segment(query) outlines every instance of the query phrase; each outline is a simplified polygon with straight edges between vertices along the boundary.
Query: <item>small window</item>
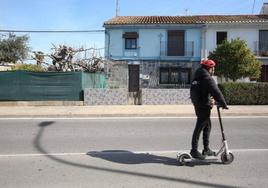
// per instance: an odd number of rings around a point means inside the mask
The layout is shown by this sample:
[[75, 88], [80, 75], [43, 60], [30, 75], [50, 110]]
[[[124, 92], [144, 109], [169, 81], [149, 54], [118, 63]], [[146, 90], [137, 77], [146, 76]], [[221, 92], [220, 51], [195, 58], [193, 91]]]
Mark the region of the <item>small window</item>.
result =
[[135, 38], [125, 38], [125, 49], [137, 49], [137, 39]]
[[190, 82], [190, 69], [177, 68], [173, 68], [172, 67], [168, 68], [160, 68], [160, 84], [189, 84]]
[[125, 39], [125, 49], [137, 49], [137, 38], [139, 38], [139, 36], [137, 32], [125, 32], [122, 37]]
[[227, 32], [217, 32], [217, 45], [219, 45], [223, 43], [225, 39], [226, 41], [227, 39]]

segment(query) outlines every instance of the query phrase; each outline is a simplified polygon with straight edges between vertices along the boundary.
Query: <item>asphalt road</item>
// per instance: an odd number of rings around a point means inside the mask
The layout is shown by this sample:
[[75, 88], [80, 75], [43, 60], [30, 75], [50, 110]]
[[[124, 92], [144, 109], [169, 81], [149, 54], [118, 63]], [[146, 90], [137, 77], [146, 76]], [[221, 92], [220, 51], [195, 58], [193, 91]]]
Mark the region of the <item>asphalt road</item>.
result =
[[[114, 187], [118, 188], [131, 187], [222, 187], [230, 188], [235, 187], [268, 187], [268, 117], [229, 117], [223, 119], [224, 126], [229, 146], [235, 156], [234, 162], [229, 165], [222, 165], [219, 160], [212, 163], [203, 162], [195, 163], [185, 166], [178, 166], [176, 159], [176, 152], [190, 149], [190, 142], [196, 118], [187, 118], [110, 118], [88, 119], [0, 119], [0, 187], [20, 187], [24, 188], [55, 187]], [[213, 127], [211, 135], [211, 148], [216, 149], [220, 147], [221, 136], [217, 118], [212, 118]]]

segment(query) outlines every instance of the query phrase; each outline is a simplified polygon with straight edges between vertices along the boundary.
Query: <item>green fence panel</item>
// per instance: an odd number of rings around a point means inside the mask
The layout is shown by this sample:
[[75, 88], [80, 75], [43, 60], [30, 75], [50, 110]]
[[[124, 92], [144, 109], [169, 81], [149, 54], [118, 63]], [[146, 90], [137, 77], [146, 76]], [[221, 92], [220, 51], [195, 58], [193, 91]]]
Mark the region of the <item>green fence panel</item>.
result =
[[14, 73], [12, 72], [1, 72], [0, 77], [0, 99], [3, 100], [7, 100], [11, 98], [15, 98], [13, 99], [16, 100], [16, 96], [19, 91], [20, 91], [18, 87], [14, 87], [17, 85], [19, 85], [19, 79], [17, 79], [18, 75], [14, 76]]
[[82, 87], [83, 89], [88, 88], [106, 88], [107, 86], [107, 78], [104, 74], [98, 73], [93, 73], [95, 74], [89, 73], [82, 73]]
[[105, 88], [107, 83], [106, 78], [104, 74], [100, 74], [77, 72], [39, 72], [17, 71], [12, 72], [0, 72], [0, 101], [44, 101], [49, 100], [72, 101], [79, 101], [83, 100], [83, 92], [84, 88]]
[[35, 101], [52, 100], [56, 100], [77, 101], [82, 100], [81, 73], [47, 73], [39, 73], [23, 71], [17, 71], [13, 72], [0, 72], [0, 100], [13, 101]]

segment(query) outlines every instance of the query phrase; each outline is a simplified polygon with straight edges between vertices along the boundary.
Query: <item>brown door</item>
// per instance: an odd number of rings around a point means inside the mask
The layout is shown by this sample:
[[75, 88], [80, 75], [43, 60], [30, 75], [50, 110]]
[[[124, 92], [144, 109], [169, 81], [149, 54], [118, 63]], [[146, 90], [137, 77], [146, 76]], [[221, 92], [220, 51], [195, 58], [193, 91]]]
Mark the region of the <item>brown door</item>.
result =
[[168, 43], [167, 45], [168, 51], [167, 55], [170, 56], [184, 56], [184, 31], [178, 30], [171, 30], [173, 31], [168, 31]]
[[139, 65], [130, 65], [128, 66], [129, 72], [129, 92], [135, 92], [139, 91]]

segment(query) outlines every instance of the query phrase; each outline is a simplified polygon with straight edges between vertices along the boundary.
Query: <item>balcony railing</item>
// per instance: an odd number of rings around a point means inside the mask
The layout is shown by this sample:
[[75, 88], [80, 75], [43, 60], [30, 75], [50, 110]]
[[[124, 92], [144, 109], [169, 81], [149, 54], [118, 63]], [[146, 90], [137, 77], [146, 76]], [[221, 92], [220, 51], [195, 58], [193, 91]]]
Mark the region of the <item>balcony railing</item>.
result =
[[256, 56], [263, 57], [268, 57], [268, 41], [255, 41], [254, 44], [254, 52]]
[[182, 44], [179, 44], [175, 41], [168, 42], [166, 41], [161, 41], [160, 44], [160, 56], [163, 57], [193, 57], [194, 55], [194, 42], [192, 41], [187, 41]]

